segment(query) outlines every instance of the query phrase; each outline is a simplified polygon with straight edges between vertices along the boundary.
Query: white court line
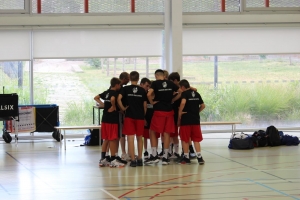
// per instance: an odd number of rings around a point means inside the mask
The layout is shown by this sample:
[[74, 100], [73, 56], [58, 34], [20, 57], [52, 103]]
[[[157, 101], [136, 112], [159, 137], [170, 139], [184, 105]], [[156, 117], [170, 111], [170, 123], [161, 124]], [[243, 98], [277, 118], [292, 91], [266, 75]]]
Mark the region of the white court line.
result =
[[111, 194], [105, 190], [103, 189], [99, 189], [111, 197], [116, 200], [118, 200], [120, 199], [116, 197]]

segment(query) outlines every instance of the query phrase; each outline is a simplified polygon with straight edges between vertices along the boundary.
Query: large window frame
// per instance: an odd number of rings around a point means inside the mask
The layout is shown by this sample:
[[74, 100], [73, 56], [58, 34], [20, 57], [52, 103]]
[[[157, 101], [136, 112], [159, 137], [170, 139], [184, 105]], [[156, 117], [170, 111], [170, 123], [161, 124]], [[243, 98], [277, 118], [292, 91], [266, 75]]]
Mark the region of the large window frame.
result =
[[31, 5], [31, 0], [23, 0], [24, 2], [24, 9], [0, 9], [0, 14], [29, 14], [32, 12], [30, 11]]
[[267, 11], [272, 11], [270, 12], [275, 11], [300, 11], [300, 7], [247, 7], [247, 1], [250, 1], [248, 0], [240, 0], [240, 4], [242, 9], [242, 11], [247, 12], [254, 11], [258, 11], [262, 12]]

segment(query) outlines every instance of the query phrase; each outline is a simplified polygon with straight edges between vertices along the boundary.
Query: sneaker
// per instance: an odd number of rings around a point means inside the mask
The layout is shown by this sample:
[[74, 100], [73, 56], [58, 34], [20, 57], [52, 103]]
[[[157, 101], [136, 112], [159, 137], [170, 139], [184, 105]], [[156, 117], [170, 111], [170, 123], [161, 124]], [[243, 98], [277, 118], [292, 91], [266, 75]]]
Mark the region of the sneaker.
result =
[[99, 167], [101, 167], [110, 166], [110, 162], [105, 158], [103, 160], [102, 158], [99, 162]]
[[196, 159], [196, 154], [195, 153], [191, 153], [190, 151], [189, 155], [190, 159]]
[[110, 163], [110, 167], [113, 168], [121, 168], [125, 166], [124, 164], [120, 162], [116, 159], [115, 159]]
[[148, 159], [149, 157], [149, 155], [147, 151], [145, 151], [144, 154], [144, 159]]
[[183, 158], [177, 163], [180, 164], [191, 164], [191, 163], [190, 159], [185, 156], [181, 157]]
[[162, 150], [158, 155], [159, 158], [163, 157], [164, 152]]
[[110, 156], [106, 156], [105, 159], [109, 162], [111, 162], [112, 161]]
[[143, 166], [143, 160], [142, 159], [138, 159], [137, 162], [137, 166]]
[[121, 157], [122, 161], [123, 160], [129, 161], [130, 159], [129, 155], [127, 154], [122, 154]]
[[197, 158], [199, 165], [203, 165], [205, 162], [203, 159], [202, 155], [200, 158]]
[[149, 156], [151, 157], [144, 162], [146, 164], [155, 164], [159, 162], [159, 160], [158, 156], [155, 156], [155, 157], [152, 155]]
[[172, 153], [174, 154], [170, 157], [168, 158], [171, 159], [180, 159], [182, 157], [178, 154], [176, 153]]
[[136, 160], [132, 161], [130, 163], [131, 168], [132, 167], [136, 167], [137, 165], [137, 164]]
[[169, 158], [173, 155], [171, 153], [168, 153], [168, 158]]
[[127, 161], [126, 160], [122, 160], [118, 155], [116, 158], [117, 161], [124, 164], [125, 166], [127, 163]]
[[164, 165], [168, 165], [170, 162], [170, 160], [165, 158], [164, 156], [162, 159], [162, 164]]

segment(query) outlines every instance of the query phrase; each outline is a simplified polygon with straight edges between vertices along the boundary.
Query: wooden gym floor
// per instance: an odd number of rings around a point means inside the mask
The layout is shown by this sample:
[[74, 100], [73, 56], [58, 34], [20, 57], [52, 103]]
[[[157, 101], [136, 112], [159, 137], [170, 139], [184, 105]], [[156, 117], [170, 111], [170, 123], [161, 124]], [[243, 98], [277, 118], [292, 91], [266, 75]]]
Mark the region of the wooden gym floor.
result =
[[158, 165], [132, 168], [128, 166], [121, 168], [97, 167], [100, 156], [100, 147], [80, 147], [79, 145], [84, 140], [76, 138], [67, 140], [67, 148], [66, 152], [61, 144], [51, 139], [33, 140], [19, 140], [18, 144], [0, 142], [0, 199], [7, 200], [18, 199], [22, 200], [71, 199], [86, 200], [107, 199], [122, 199], [126, 200], [137, 199], [177, 200], [198, 199], [208, 200], [217, 199], [240, 200], [263, 199], [276, 199], [280, 200], [291, 199], [300, 199], [300, 150], [299, 146], [290, 147], [286, 146], [257, 148], [252, 150], [231, 150], [227, 149], [229, 135], [219, 138], [213, 134], [206, 134], [202, 143], [202, 154], [206, 164], [200, 166], [194, 159], [191, 165], [180, 165], [173, 162], [166, 166], [162, 166], [160, 161]]

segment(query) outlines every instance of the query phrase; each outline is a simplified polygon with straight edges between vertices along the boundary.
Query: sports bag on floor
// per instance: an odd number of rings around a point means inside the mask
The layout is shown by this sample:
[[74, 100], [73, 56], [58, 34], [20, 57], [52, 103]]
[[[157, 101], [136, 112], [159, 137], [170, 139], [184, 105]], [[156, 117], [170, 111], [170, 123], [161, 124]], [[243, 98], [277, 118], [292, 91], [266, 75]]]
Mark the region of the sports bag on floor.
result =
[[278, 131], [276, 127], [272, 125], [273, 126], [269, 126], [266, 131], [266, 135], [268, 139], [268, 146], [280, 146], [281, 144], [280, 136]]
[[255, 131], [252, 135], [252, 139], [254, 147], [264, 147], [268, 146], [268, 140], [266, 136], [266, 132], [263, 130], [257, 130], [259, 131]]
[[[230, 149], [244, 150], [248, 149], [252, 149], [254, 148], [252, 139], [251, 138], [249, 135], [242, 133], [241, 134], [239, 134], [238, 133], [238, 138], [234, 136], [230, 140], [228, 147]], [[239, 137], [239, 135], [241, 135], [241, 137]], [[242, 138], [244, 139], [241, 139]]]
[[283, 135], [281, 138], [281, 145], [294, 146], [300, 145], [299, 144], [299, 138], [295, 136], [287, 135]]

